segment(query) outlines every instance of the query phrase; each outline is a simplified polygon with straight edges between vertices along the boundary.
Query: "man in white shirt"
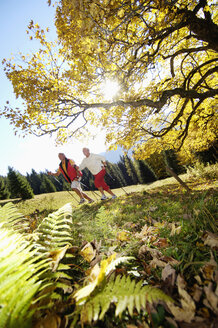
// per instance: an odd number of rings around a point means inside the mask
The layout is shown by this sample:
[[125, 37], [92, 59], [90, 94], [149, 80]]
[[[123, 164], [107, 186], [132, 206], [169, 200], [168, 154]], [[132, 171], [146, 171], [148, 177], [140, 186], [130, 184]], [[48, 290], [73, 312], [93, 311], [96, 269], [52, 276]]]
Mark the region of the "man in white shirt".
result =
[[106, 166], [106, 162], [105, 157], [96, 154], [90, 153], [89, 149], [87, 148], [83, 148], [83, 153], [85, 157], [79, 167], [80, 171], [86, 168], [88, 168], [90, 172], [94, 175], [95, 179], [94, 181], [96, 188], [100, 191], [102, 195], [101, 200], [107, 199], [106, 194], [105, 196], [104, 191], [107, 191], [111, 196], [112, 194], [112, 199], [115, 199], [117, 196], [112, 192], [110, 188], [106, 183], [104, 179], [104, 177], [106, 173], [105, 166]]

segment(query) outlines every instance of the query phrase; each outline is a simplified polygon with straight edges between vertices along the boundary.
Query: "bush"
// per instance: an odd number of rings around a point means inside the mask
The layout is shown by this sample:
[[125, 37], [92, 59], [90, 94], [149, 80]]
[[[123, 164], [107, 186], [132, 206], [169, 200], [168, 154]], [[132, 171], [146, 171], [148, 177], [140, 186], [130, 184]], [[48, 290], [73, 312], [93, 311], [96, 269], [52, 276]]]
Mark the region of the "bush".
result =
[[206, 165], [203, 163], [199, 161], [197, 161], [194, 166], [188, 166], [187, 169], [188, 178], [197, 179], [202, 178], [208, 180], [218, 179], [218, 163], [211, 165], [209, 163]]

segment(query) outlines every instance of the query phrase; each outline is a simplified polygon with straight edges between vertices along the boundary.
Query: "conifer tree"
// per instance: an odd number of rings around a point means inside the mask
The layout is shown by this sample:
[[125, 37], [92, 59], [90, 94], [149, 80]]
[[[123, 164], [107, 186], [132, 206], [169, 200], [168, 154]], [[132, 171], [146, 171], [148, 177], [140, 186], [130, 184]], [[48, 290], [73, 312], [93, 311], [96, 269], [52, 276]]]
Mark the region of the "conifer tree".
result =
[[107, 163], [106, 172], [108, 172], [108, 174], [106, 174], [106, 181], [110, 186], [112, 188], [118, 188], [124, 186], [125, 186], [125, 180], [123, 176], [122, 172], [117, 164], [112, 163], [108, 162]]
[[168, 177], [168, 175], [166, 171], [166, 165], [164, 156], [164, 152], [162, 151], [161, 153], [155, 152], [157, 153], [153, 153], [150, 157], [145, 160], [146, 164], [153, 170], [158, 180], [159, 179], [163, 179]]
[[61, 191], [65, 190], [63, 188], [63, 180], [62, 180], [59, 178], [63, 175], [61, 175], [57, 177], [47, 175], [47, 171], [46, 173], [41, 173], [44, 175], [45, 174], [47, 177], [55, 187], [56, 191]]
[[56, 179], [61, 183], [62, 187], [61, 186], [62, 190], [61, 188], [62, 191], [66, 190], [64, 191], [69, 190], [71, 190], [70, 184], [68, 183], [62, 174]]
[[125, 181], [126, 186], [127, 185], [132, 185], [133, 183], [133, 182], [127, 171], [125, 164], [125, 156], [120, 156], [120, 159], [118, 163], [117, 164], [120, 170], [121, 171]]
[[137, 173], [134, 166], [133, 162], [129, 156], [125, 156], [124, 160], [128, 175], [130, 176], [132, 180], [132, 184], [137, 184], [139, 181], [138, 176], [137, 178]]
[[152, 182], [156, 180], [158, 180], [157, 179], [154, 172], [147, 164], [144, 160], [136, 160], [133, 162], [136, 170], [139, 181], [141, 184], [146, 183]]
[[8, 176], [7, 174], [9, 184], [9, 188], [11, 195], [11, 197], [15, 198], [30, 199], [34, 197], [34, 194], [32, 189], [26, 177], [22, 176], [19, 172], [16, 172], [13, 168], [9, 167], [8, 170]]
[[10, 195], [10, 193], [7, 186], [6, 182], [6, 178], [0, 176], [0, 200], [9, 199]]
[[118, 164], [115, 164], [114, 168], [115, 172], [114, 174], [115, 174], [120, 182], [120, 186], [126, 186], [127, 184], [125, 180], [125, 178], [121, 169]]
[[110, 186], [110, 188], [114, 189], [115, 188], [119, 188], [121, 186], [121, 182], [120, 182], [118, 177], [117, 176], [114, 166], [114, 164], [109, 162], [107, 162], [106, 172], [105, 179], [106, 183]]
[[94, 180], [93, 176], [90, 171], [86, 168], [82, 171], [82, 175], [83, 174], [81, 181], [86, 187], [87, 190], [92, 190], [96, 189], [95, 185], [94, 184]]
[[27, 179], [31, 186], [35, 195], [40, 194], [40, 187], [41, 183], [40, 176], [34, 169], [32, 169], [31, 174], [27, 174]]
[[42, 173], [39, 175], [41, 176], [41, 180], [40, 191], [42, 193], [49, 193], [56, 192], [56, 190], [55, 186], [51, 181], [46, 174]]

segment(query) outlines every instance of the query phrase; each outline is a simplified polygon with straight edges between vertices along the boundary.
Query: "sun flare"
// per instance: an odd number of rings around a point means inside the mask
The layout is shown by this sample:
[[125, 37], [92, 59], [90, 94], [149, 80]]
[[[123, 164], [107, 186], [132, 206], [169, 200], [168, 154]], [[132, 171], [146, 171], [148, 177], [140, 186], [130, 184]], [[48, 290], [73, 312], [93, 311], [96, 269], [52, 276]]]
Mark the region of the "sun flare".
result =
[[102, 84], [102, 93], [105, 100], [112, 100], [116, 95], [119, 92], [120, 88], [120, 87], [117, 81], [107, 80]]

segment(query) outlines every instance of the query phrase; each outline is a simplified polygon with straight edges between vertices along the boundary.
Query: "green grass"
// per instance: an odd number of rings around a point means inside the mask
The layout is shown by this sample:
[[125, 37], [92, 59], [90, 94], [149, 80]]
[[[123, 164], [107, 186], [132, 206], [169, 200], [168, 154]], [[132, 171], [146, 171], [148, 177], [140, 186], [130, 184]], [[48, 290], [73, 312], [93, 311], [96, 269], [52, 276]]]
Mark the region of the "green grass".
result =
[[[18, 199], [14, 200], [6, 200], [0, 201], [0, 206], [7, 202], [11, 201], [15, 203], [20, 211], [25, 215], [31, 215], [36, 212], [43, 215], [56, 210], [65, 204], [69, 202], [74, 206], [78, 206], [79, 197], [73, 192], [63, 191], [62, 192], [50, 193], [45, 194], [35, 195], [33, 199], [23, 201]], [[178, 182], [173, 178], [169, 178], [157, 181], [153, 183], [145, 185], [135, 185], [122, 188], [112, 190], [116, 193], [117, 197], [118, 196], [126, 195], [126, 192], [130, 194], [132, 193], [145, 191], [169, 185], [170, 186], [174, 185], [180, 188]], [[100, 200], [100, 193], [97, 191], [93, 192], [89, 191], [85, 191], [89, 196], [95, 200]], [[185, 181], [187, 179], [187, 175], [183, 175], [179, 176]]]
[[[203, 231], [208, 230], [213, 232], [217, 231], [216, 219], [217, 197], [216, 184], [214, 180], [191, 180], [188, 175], [180, 176], [188, 185], [192, 189], [191, 193], [187, 193], [178, 183], [174, 178], [169, 178], [146, 185], [141, 185], [129, 186], [122, 189], [115, 189], [114, 192], [118, 197], [115, 201], [109, 200], [101, 202], [99, 192], [88, 192], [86, 193], [96, 201], [92, 204], [78, 205], [79, 198], [75, 193], [66, 191], [46, 194], [37, 195], [32, 199], [23, 201], [19, 201], [16, 205], [21, 213], [32, 220], [33, 224], [33, 229], [40, 223], [42, 218], [55, 211], [65, 204], [70, 202], [74, 209], [75, 234], [76, 236], [75, 244], [79, 245], [84, 240], [90, 241], [94, 239], [101, 240], [104, 247], [108, 247], [116, 238], [117, 232], [124, 230], [129, 232], [134, 240], [134, 233], [139, 232], [145, 224], [152, 226], [155, 224], [164, 224], [165, 226], [159, 229], [158, 233], [161, 238], [166, 238], [170, 241], [169, 246], [165, 251], [168, 256], [175, 256], [177, 260], [182, 261], [182, 267], [194, 258], [201, 260], [198, 250], [194, 246], [197, 242], [200, 243], [201, 236]], [[170, 236], [171, 230], [167, 225], [172, 223], [183, 228], [179, 235]], [[131, 243], [127, 243], [124, 247], [132, 248]], [[192, 250], [195, 250], [198, 256], [192, 255]]]
[[[135, 260], [121, 269], [123, 273], [131, 272], [133, 276], [136, 272], [138, 277], [147, 283], [158, 287], [163, 285], [161, 278], [163, 267], [151, 267], [152, 254], [149, 250], [145, 251], [142, 247], [147, 247], [151, 250], [158, 251], [161, 255], [160, 259], [166, 263], [173, 261], [172, 267], [183, 276], [187, 284], [187, 289], [190, 295], [196, 282], [195, 277], [201, 275], [202, 285], [207, 286], [211, 279], [206, 271], [202, 276], [204, 266], [213, 258], [217, 263], [217, 254], [216, 249], [204, 244], [203, 234], [207, 231], [217, 234], [217, 205], [218, 193], [215, 179], [192, 179], [187, 175], [180, 176], [188, 185], [191, 190], [188, 194], [173, 177], [147, 185], [131, 186], [113, 190], [119, 198], [112, 200], [100, 201], [100, 194], [97, 201], [95, 195], [91, 192], [87, 192], [95, 201], [95, 203], [78, 205], [78, 198], [74, 193], [60, 192], [39, 195], [30, 200], [19, 201], [16, 205], [20, 212], [30, 219], [32, 231], [36, 228], [43, 218], [67, 203], [71, 203], [73, 207], [73, 228], [72, 233], [75, 246], [80, 249], [85, 242], [93, 242], [102, 243], [98, 251], [101, 258], [107, 258], [113, 251], [125, 256], [134, 256]], [[80, 256], [74, 270], [89, 269], [89, 264]], [[178, 294], [175, 282], [173, 297], [178, 300]], [[200, 312], [202, 305], [202, 298], [196, 306]], [[208, 309], [210, 315], [213, 316], [212, 312]]]

